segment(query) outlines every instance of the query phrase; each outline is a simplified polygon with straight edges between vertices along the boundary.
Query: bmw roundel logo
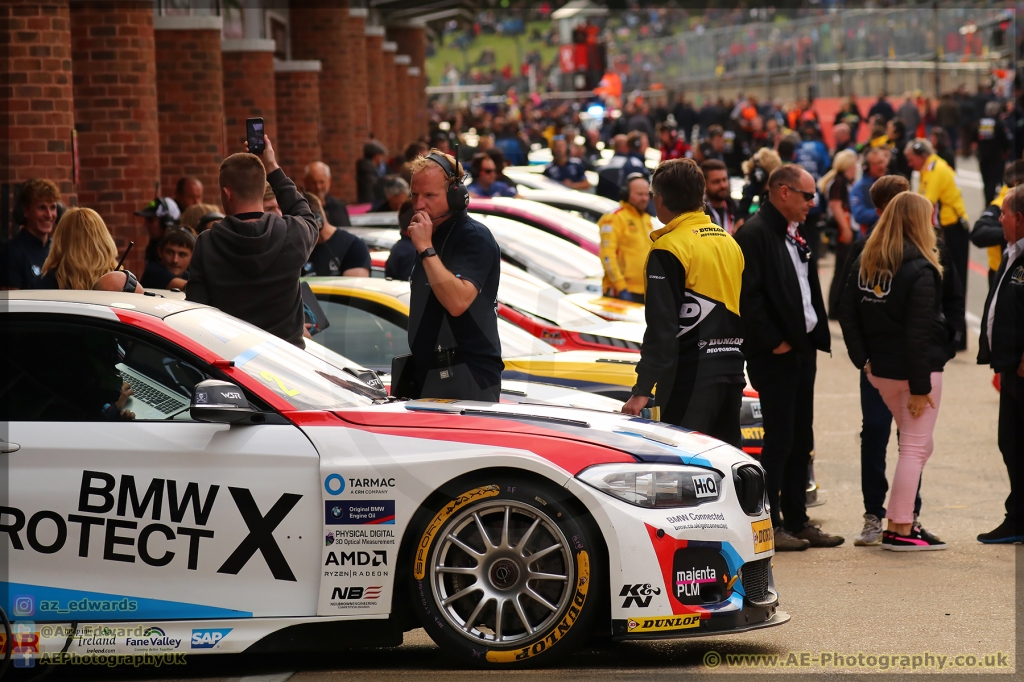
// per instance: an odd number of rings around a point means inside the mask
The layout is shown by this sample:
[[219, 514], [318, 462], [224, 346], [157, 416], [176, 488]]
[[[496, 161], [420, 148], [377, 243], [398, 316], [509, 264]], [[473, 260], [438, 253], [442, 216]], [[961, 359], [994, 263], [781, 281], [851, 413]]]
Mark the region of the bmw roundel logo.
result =
[[340, 475], [335, 473], [328, 475], [325, 479], [324, 485], [326, 492], [330, 495], [335, 496], [341, 494], [345, 488], [345, 483], [344, 478]]
[[331, 508], [331, 515], [336, 518], [340, 518], [342, 514], [342, 511], [340, 507], [336, 506]]

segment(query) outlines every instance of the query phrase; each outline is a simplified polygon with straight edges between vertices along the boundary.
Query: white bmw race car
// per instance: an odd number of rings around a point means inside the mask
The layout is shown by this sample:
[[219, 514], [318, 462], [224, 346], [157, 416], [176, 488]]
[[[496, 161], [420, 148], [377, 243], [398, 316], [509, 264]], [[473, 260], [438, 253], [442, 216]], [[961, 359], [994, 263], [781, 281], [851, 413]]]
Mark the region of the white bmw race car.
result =
[[1, 450], [7, 482], [0, 508], [0, 535], [7, 568], [0, 605], [12, 622], [16, 654], [46, 657], [302, 651], [399, 644], [405, 631], [422, 626], [441, 648], [470, 666], [500, 667], [541, 665], [571, 650], [592, 633], [632, 639], [724, 634], [785, 623], [772, 577], [773, 540], [761, 466], [740, 451], [711, 438], [624, 415], [552, 407], [427, 400], [400, 402], [316, 357], [213, 308], [157, 297], [97, 292], [3, 292], [1, 312], [6, 339]]

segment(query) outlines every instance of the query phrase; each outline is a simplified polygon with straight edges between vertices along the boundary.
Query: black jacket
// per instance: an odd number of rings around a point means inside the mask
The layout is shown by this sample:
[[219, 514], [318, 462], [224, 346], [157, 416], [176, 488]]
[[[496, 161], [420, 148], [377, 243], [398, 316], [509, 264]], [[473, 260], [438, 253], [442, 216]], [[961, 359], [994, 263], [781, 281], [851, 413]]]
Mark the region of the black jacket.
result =
[[[796, 351], [816, 349], [830, 353], [831, 339], [815, 262], [811, 261], [808, 268], [808, 281], [810, 288], [812, 305], [819, 321], [811, 332], [807, 334], [798, 277], [786, 244], [788, 222], [770, 202], [766, 202], [757, 213], [743, 224], [735, 236], [743, 252], [745, 261], [740, 305], [745, 334], [743, 350], [746, 357], [767, 356], [785, 340]], [[809, 242], [807, 229], [801, 224], [798, 231]]]
[[[931, 391], [930, 373], [942, 370], [946, 362], [955, 355], [956, 334], [951, 322], [963, 316], [964, 298], [954, 271], [950, 270], [944, 279], [914, 245], [905, 243], [902, 263], [892, 277], [871, 287], [860, 279], [860, 256], [856, 259], [844, 288], [839, 317], [850, 358], [857, 368], [863, 368], [870, 359], [873, 375], [883, 378], [908, 381], [911, 393], [915, 395], [928, 395]], [[955, 285], [953, 297], [943, 296], [943, 282], [946, 278]]]
[[337, 227], [351, 227], [351, 221], [347, 210], [345, 202], [338, 198], [328, 194], [324, 203], [324, 209], [326, 214], [327, 222], [331, 225]]
[[978, 357], [978, 364], [987, 364], [998, 372], [1013, 372], [1019, 365], [1024, 355], [1024, 254], [1019, 255], [1012, 263], [1008, 263], [1005, 253], [1000, 268], [996, 275], [996, 282], [1002, 281], [999, 287], [993, 326], [992, 340], [987, 338], [988, 314], [995, 286], [990, 289], [985, 305], [981, 326], [980, 347]]
[[258, 221], [248, 222], [229, 215], [198, 236], [190, 264], [186, 300], [212, 305], [302, 348], [303, 317], [299, 284], [299, 274], [316, 244], [319, 230], [306, 200], [282, 170], [278, 169], [267, 176], [284, 216], [280, 217], [273, 213], [264, 213]]
[[371, 203], [374, 199], [374, 191], [380, 176], [377, 168], [370, 159], [361, 158], [356, 163], [357, 199], [358, 203]]
[[970, 239], [973, 244], [981, 249], [993, 246], [999, 246], [1005, 249], [1006, 243], [1003, 229], [1000, 221], [1001, 213], [1001, 207], [991, 203], [975, 223], [970, 234]]

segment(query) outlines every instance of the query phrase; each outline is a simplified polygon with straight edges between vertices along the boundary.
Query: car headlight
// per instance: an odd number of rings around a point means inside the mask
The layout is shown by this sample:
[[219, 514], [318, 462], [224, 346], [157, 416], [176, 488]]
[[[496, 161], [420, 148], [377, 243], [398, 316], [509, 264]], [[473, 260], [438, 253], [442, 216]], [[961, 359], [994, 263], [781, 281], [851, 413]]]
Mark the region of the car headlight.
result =
[[579, 474], [578, 478], [592, 487], [636, 506], [647, 508], [665, 508], [694, 507], [704, 503], [717, 501], [720, 497], [722, 477], [714, 470], [682, 465], [660, 464], [608, 464], [590, 467]]

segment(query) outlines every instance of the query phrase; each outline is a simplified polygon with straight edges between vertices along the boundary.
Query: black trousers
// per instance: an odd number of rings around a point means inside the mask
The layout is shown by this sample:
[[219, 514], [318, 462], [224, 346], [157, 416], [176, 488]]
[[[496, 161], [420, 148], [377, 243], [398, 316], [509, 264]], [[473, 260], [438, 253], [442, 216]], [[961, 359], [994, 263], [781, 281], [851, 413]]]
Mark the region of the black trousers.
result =
[[[884, 519], [886, 514], [885, 501], [888, 490], [888, 484], [886, 476], [886, 451], [891, 432], [893, 417], [877, 389], [868, 381], [865, 373], [861, 371], [860, 384], [860, 399], [862, 411], [861, 452], [861, 468], [862, 490], [865, 512], [874, 515], [880, 519]], [[921, 508], [920, 485], [919, 479], [918, 492], [915, 500], [914, 515], [919, 514]]]
[[703, 433], [737, 447], [741, 446], [740, 418], [743, 384], [718, 383], [695, 390], [683, 416], [678, 425]]
[[993, 200], [1003, 182], [1003, 178], [1005, 161], [1001, 158], [987, 159], [978, 158], [980, 172], [983, 182], [983, 189], [985, 205], [987, 207]]
[[[958, 276], [963, 287], [965, 298], [967, 293], [968, 264], [970, 243], [968, 230], [963, 228], [960, 223], [942, 226], [943, 239], [950, 256], [950, 263]], [[950, 320], [949, 322], [959, 325], [958, 329], [967, 329], [965, 318], [958, 320]], [[962, 350], [966, 348], [966, 335], [957, 349]]]
[[1019, 530], [1024, 530], [1024, 512], [1021, 508], [1022, 502], [1021, 495], [1024, 490], [1021, 479], [1022, 471], [1021, 465], [1024, 460], [1024, 378], [1017, 375], [1015, 371], [1000, 373], [1000, 392], [998, 430], [998, 443], [1010, 480], [1010, 493], [1005, 502], [1006, 515], [1009, 520], [1015, 521]]
[[785, 354], [749, 358], [747, 364], [748, 373], [753, 386], [760, 394], [764, 433], [761, 463], [765, 471], [767, 491], [773, 525], [794, 532], [799, 532], [809, 520], [806, 511], [806, 488], [809, 462], [814, 445], [813, 427], [814, 387], [816, 372], [816, 349], [804, 351], [791, 351]]

